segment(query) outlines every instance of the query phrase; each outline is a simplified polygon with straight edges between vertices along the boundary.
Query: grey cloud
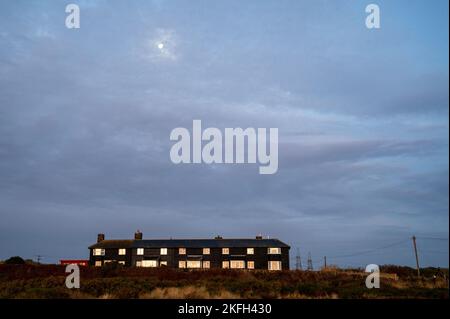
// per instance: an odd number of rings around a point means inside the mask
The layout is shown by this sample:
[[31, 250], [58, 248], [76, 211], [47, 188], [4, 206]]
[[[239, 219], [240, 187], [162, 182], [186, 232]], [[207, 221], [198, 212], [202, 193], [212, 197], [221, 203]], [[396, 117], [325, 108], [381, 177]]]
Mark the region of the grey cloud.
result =
[[[364, 49], [366, 34], [354, 30], [352, 21], [342, 21], [355, 8], [348, 3], [342, 6], [296, 2], [288, 13], [278, 3], [219, 3], [202, 12], [196, 4], [178, 10], [174, 4], [159, 2], [157, 11], [145, 2], [98, 4], [86, 9], [79, 34], [66, 30], [61, 19], [59, 5], [19, 2], [0, 11], [0, 87], [0, 215], [3, 221], [0, 227], [0, 258], [15, 254], [31, 256], [42, 251], [55, 260], [59, 257], [85, 257], [86, 248], [100, 231], [111, 237], [129, 237], [137, 227], [150, 237], [241, 236], [262, 233], [278, 237], [301, 249], [331, 255], [335, 243], [340, 254], [409, 237], [414, 232], [425, 234], [448, 234], [448, 122], [448, 73], [430, 67], [428, 75], [408, 67], [400, 58], [410, 44], [403, 42], [395, 49], [389, 36], [384, 34], [379, 43], [395, 51], [382, 53]], [[175, 165], [170, 162], [170, 131], [177, 126], [191, 127], [193, 119], [201, 119], [205, 127], [278, 127], [280, 131], [280, 167], [278, 173], [269, 177], [259, 175], [256, 165]], [[145, 43], [152, 40], [158, 28], [174, 30], [177, 36], [177, 59], [168, 61], [145, 60]], [[390, 254], [380, 258], [385, 262], [412, 263], [408, 256]], [[343, 24], [341, 32], [325, 21], [333, 10], [332, 21]], [[426, 262], [446, 263], [441, 255]], [[14, 247], [8, 244], [18, 237]], [[362, 264], [367, 259], [353, 259]], [[342, 43], [345, 34], [352, 36]]]

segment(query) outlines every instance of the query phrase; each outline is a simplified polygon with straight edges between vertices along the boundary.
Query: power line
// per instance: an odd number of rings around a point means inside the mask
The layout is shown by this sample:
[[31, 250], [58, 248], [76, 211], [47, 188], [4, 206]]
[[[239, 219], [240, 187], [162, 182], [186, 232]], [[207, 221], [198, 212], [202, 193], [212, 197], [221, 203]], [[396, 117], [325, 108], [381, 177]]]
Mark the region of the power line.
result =
[[[327, 258], [337, 259], [342, 258], [348, 258], [358, 256], [365, 255], [376, 252], [393, 247], [399, 246], [411, 240], [411, 238], [401, 240], [390, 244], [367, 250], [354, 253], [338, 255], [327, 256]], [[308, 255], [307, 269], [312, 271], [313, 265], [319, 265], [319, 269], [323, 261], [321, 260], [312, 260], [310, 252]], [[428, 254], [428, 253], [443, 254], [448, 254], [448, 251], [430, 250], [421, 248], [421, 253]], [[419, 236], [414, 238], [421, 239], [432, 240], [447, 241], [449, 238], [435, 237], [423, 237]], [[297, 255], [296, 259], [297, 265], [298, 261]], [[417, 254], [417, 252], [414, 253]], [[417, 265], [417, 259], [416, 262]], [[298, 248], [297, 251], [298, 253]]]
[[424, 250], [422, 249], [421, 253], [435, 253], [446, 254], [450, 253], [448, 251], [444, 251], [428, 250]]
[[450, 240], [447, 238], [430, 237], [426, 237], [416, 236], [417, 239], [433, 240], [448, 241]]
[[396, 246], [404, 243], [409, 242], [409, 239], [405, 239], [407, 240], [404, 240], [397, 242], [384, 246], [376, 248], [369, 250], [358, 252], [359, 253], [340, 255], [331, 256], [328, 258], [345, 258], [362, 255], [377, 251], [388, 248]]

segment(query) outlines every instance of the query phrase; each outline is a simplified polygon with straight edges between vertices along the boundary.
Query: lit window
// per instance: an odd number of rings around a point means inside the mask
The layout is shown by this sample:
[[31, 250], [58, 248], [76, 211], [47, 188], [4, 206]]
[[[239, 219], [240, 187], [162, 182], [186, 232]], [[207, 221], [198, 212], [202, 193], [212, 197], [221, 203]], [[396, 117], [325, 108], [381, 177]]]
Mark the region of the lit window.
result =
[[121, 265], [125, 265], [125, 261], [119, 261], [117, 262]]
[[167, 248], [161, 248], [160, 251], [160, 255], [167, 255]]
[[281, 254], [281, 248], [277, 248], [272, 247], [268, 248], [268, 254]]
[[137, 255], [144, 255], [144, 248], [137, 248]]
[[205, 255], [209, 255], [210, 253], [210, 248], [203, 248], [203, 254]]
[[229, 248], [222, 248], [222, 254], [229, 254]]
[[281, 261], [269, 261], [268, 264], [268, 269], [271, 270], [281, 270]]
[[254, 248], [247, 248], [247, 254], [249, 255], [253, 255], [254, 253]]
[[101, 267], [102, 265], [102, 261], [95, 261], [95, 266], [97, 267]]
[[210, 261], [203, 261], [203, 268], [209, 269], [210, 267]]
[[158, 263], [157, 260], [143, 260], [141, 266], [144, 267], [158, 267]]
[[161, 261], [160, 264], [160, 266], [167, 266], [167, 261]]
[[179, 248], [179, 253], [178, 251], [179, 255], [185, 255], [186, 253], [186, 248]]
[[136, 261], [136, 267], [142, 267], [142, 261]]
[[254, 269], [254, 261], [247, 261], [247, 269]]
[[201, 261], [193, 260], [188, 260], [187, 263], [187, 268], [201, 268]]
[[245, 267], [245, 262], [241, 260], [232, 260], [230, 263], [230, 268], [235, 269], [244, 269]]
[[93, 255], [96, 256], [104, 256], [105, 254], [105, 249], [101, 249], [97, 248], [93, 250]]
[[229, 261], [223, 261], [222, 264], [222, 268], [226, 269], [230, 267], [230, 265]]
[[106, 260], [105, 259], [104, 264], [111, 263], [114, 261], [112, 260]]
[[121, 247], [118, 251], [118, 254], [121, 255], [126, 255], [126, 249], [122, 248]]
[[186, 261], [179, 261], [178, 266], [178, 268], [186, 268]]

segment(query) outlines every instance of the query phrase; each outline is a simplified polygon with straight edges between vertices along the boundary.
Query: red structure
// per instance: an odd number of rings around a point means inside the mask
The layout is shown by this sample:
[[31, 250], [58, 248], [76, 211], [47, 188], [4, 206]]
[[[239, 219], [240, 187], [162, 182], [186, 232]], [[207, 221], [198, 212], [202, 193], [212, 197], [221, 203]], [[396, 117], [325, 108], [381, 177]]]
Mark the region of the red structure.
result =
[[80, 266], [88, 266], [89, 264], [89, 260], [60, 260], [60, 265], [63, 265], [76, 264]]

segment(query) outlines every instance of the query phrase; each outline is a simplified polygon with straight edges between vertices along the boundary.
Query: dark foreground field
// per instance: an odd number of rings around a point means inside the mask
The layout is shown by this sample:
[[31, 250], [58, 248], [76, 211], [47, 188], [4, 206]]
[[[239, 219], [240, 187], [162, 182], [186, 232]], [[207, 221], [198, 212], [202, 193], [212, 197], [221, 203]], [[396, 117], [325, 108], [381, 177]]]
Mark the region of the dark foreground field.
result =
[[81, 289], [68, 289], [65, 285], [65, 267], [53, 265], [5, 265], [0, 265], [0, 298], [448, 298], [448, 270], [424, 269], [422, 279], [417, 279], [413, 269], [405, 267], [387, 266], [381, 267], [382, 276], [380, 289], [366, 289], [365, 284], [366, 273], [360, 270], [351, 270], [329, 269], [315, 272], [297, 271], [270, 272], [266, 271], [233, 271], [229, 270], [185, 271], [169, 269], [123, 269], [113, 265], [101, 269], [81, 267]]

